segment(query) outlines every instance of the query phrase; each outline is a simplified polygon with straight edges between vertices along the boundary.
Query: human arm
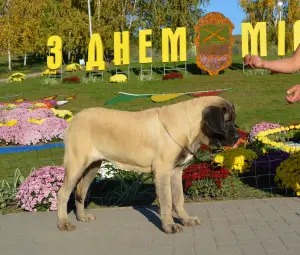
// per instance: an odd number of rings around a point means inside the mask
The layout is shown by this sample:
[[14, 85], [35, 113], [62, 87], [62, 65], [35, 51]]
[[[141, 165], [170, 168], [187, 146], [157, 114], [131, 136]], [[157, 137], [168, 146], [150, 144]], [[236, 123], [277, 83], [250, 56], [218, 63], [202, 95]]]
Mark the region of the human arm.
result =
[[299, 45], [293, 56], [289, 58], [285, 58], [276, 60], [264, 60], [258, 56], [251, 56], [247, 55], [244, 57], [244, 61], [245, 65], [249, 65], [249, 67], [254, 68], [260, 68], [267, 69], [273, 72], [284, 73], [293, 73], [299, 70], [300, 70], [300, 45]]

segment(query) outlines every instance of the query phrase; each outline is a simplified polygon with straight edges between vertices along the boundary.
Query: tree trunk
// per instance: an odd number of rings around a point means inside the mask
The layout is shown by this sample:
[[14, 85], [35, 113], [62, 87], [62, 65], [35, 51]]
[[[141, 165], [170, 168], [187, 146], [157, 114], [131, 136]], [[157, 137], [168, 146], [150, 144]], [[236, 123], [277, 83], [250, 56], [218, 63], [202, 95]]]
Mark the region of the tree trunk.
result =
[[27, 54], [25, 52], [24, 59], [24, 66], [28, 65], [27, 64]]
[[11, 68], [11, 54], [10, 49], [6, 50], [8, 51], [8, 67], [9, 71], [13, 70]]
[[71, 55], [71, 50], [68, 50], [68, 65], [70, 63]]

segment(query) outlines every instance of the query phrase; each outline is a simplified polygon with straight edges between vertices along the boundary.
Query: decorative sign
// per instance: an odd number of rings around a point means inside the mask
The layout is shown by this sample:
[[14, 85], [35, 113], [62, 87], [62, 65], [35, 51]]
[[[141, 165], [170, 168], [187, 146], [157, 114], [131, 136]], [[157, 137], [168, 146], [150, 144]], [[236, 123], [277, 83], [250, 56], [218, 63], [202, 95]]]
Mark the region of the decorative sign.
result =
[[[172, 30], [169, 28], [163, 28], [162, 31], [162, 62], [166, 63], [166, 62], [178, 62], [178, 47], [179, 49], [179, 61], [185, 62], [187, 60], [186, 43], [186, 28], [184, 27], [179, 27], [178, 29], [177, 27], [175, 34], [173, 34]], [[170, 60], [169, 58], [170, 54], [170, 50], [171, 52], [171, 61]], [[180, 41], [179, 48], [178, 45], [178, 41]], [[169, 49], [169, 45], [171, 45], [171, 50]]]
[[86, 63], [86, 69], [87, 71], [100, 70], [105, 70], [105, 61], [103, 60], [104, 54], [104, 50], [100, 34], [93, 34], [91, 37], [89, 44], [88, 53], [88, 60]]
[[260, 36], [260, 56], [264, 57], [267, 56], [267, 43], [266, 26], [266, 22], [258, 22], [254, 28], [252, 26], [250, 23], [242, 23], [242, 55], [244, 56], [249, 53], [248, 44], [249, 46], [249, 35], [250, 33], [251, 41], [251, 54], [254, 55], [258, 55], [258, 40], [257, 42], [258, 36], [258, 32]]
[[[249, 23], [242, 23], [242, 55], [243, 57], [251, 52], [251, 55], [259, 55], [263, 57], [267, 56], [267, 31], [266, 22], [258, 22], [254, 27]], [[285, 21], [279, 21], [278, 26], [278, 56], [285, 56]], [[294, 52], [300, 44], [300, 19], [294, 23]], [[260, 55], [258, 52], [258, 33], [259, 35]], [[251, 41], [251, 51], [249, 51], [249, 34]]]
[[201, 69], [207, 71], [211, 75], [217, 75], [220, 71], [225, 69], [231, 65], [232, 61], [232, 45], [234, 42], [234, 38], [232, 37], [232, 33], [234, 26], [229, 19], [220, 13], [216, 12], [213, 12], [206, 15], [198, 21], [198, 25], [194, 27], [198, 37], [195, 38], [195, 42], [197, 50], [196, 58], [197, 66]]
[[[170, 28], [162, 28], [162, 56], [163, 62], [171, 62], [186, 61], [187, 57], [186, 40], [186, 27], [180, 27], [175, 30], [174, 34]], [[88, 60], [86, 63], [86, 71], [100, 70], [99, 71], [105, 70], [104, 49], [100, 34], [93, 34], [89, 42], [88, 55]], [[128, 31], [114, 32], [114, 63], [116, 66], [123, 65], [130, 65], [130, 40]], [[59, 69], [62, 63], [62, 42], [60, 37], [56, 36], [51, 36], [48, 41], [48, 46], [52, 47], [49, 52], [55, 54], [55, 59], [52, 55], [47, 58], [47, 64], [49, 69]], [[147, 37], [152, 35], [152, 30], [150, 29], [139, 31], [139, 64], [152, 63], [152, 57], [147, 56], [147, 48], [152, 48], [152, 41], [147, 38]], [[178, 50], [179, 52], [179, 59], [178, 56]], [[170, 58], [170, 53], [171, 55], [171, 61]]]
[[48, 39], [47, 46], [48, 47], [50, 47], [50, 54], [54, 54], [54, 56], [51, 55], [47, 56], [47, 66], [48, 68], [53, 70], [55, 69], [59, 69], [62, 64], [62, 41], [60, 37], [58, 36], [52, 36]]
[[152, 34], [152, 30], [150, 29], [146, 29], [148, 30], [140, 30], [139, 33], [139, 63], [141, 64], [152, 63], [152, 57], [147, 57], [147, 48], [151, 48], [152, 46], [152, 41], [147, 41], [147, 36], [151, 36]]
[[[212, 12], [200, 19], [195, 27], [197, 35], [195, 41], [197, 54], [196, 58], [198, 67], [206, 71], [211, 75], [215, 75], [232, 64], [232, 45], [234, 41], [232, 33], [234, 27], [230, 20], [220, 13]], [[175, 62], [186, 62], [187, 58], [187, 39], [185, 27], [178, 27], [174, 32], [169, 28], [162, 28], [162, 63]], [[266, 22], [258, 22], [254, 27], [249, 23], [242, 23], [242, 57], [250, 53], [253, 55], [267, 56], [267, 37]], [[91, 71], [96, 70], [101, 71], [105, 70], [104, 52], [104, 48], [100, 34], [92, 34], [88, 48], [88, 59], [86, 63], [86, 70]], [[130, 64], [130, 35], [127, 30], [122, 32], [114, 32], [114, 64], [117, 66]], [[62, 64], [62, 39], [55, 35], [48, 38], [47, 46], [50, 48], [47, 58], [47, 65], [50, 70], [56, 70], [60, 68]], [[152, 33], [151, 29], [139, 30], [139, 64], [153, 63], [152, 57], [147, 55], [147, 49], [152, 47], [151, 37]], [[285, 21], [278, 21], [278, 56], [285, 56]], [[300, 19], [294, 23], [294, 49], [295, 51], [300, 43]], [[249, 52], [249, 38], [251, 41], [251, 49]], [[258, 54], [258, 44], [261, 49]]]
[[115, 32], [114, 35], [114, 65], [129, 65], [130, 63], [130, 53], [129, 36], [129, 32], [127, 31], [123, 31], [125, 32]]

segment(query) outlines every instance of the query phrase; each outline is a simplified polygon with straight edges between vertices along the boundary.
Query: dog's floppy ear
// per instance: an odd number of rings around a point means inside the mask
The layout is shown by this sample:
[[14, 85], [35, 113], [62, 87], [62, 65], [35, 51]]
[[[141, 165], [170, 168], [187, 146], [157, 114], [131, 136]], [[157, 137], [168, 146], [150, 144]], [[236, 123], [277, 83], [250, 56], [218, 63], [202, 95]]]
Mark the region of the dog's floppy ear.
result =
[[217, 134], [223, 135], [227, 134], [225, 127], [224, 115], [226, 111], [226, 109], [225, 107], [211, 106], [207, 106], [203, 111], [202, 116], [204, 124], [203, 122], [203, 124], [213, 132]]

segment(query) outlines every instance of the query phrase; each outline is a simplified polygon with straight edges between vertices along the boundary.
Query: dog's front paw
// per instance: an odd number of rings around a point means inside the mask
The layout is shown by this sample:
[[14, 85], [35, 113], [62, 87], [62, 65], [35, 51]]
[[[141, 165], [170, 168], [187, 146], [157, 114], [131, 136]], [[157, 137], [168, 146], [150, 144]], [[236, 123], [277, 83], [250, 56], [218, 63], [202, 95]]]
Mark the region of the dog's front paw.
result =
[[64, 231], [69, 231], [67, 232], [74, 231], [76, 228], [76, 226], [68, 222], [59, 222], [58, 225], [59, 230]]
[[163, 230], [164, 228], [165, 233], [169, 234], [173, 234], [178, 233], [183, 231], [183, 229], [181, 225], [180, 224], [176, 224], [175, 223], [171, 224], [163, 225]]
[[77, 216], [78, 221], [87, 222], [95, 220], [97, 218], [92, 214], [85, 214], [82, 216]]
[[186, 219], [182, 219], [182, 222], [184, 226], [194, 227], [194, 226], [202, 224], [201, 223], [201, 222], [199, 218], [197, 217], [190, 217]]

